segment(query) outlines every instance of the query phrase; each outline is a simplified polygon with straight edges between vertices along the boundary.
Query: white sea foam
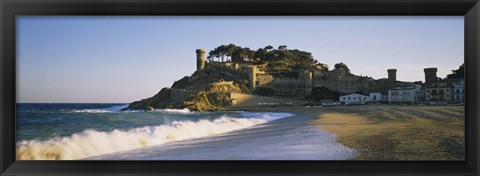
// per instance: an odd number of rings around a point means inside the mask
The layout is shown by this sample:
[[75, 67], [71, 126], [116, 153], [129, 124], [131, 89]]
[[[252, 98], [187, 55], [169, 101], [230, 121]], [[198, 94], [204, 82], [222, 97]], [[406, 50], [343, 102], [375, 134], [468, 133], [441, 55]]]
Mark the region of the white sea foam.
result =
[[129, 106], [128, 105], [127, 103], [126, 105], [122, 105], [114, 106], [106, 108], [96, 109], [89, 109], [77, 110], [73, 110], [73, 112], [82, 113], [114, 113], [121, 112], [121, 110]]
[[162, 112], [176, 114], [191, 114], [195, 113], [191, 111], [187, 108], [183, 108], [185, 109], [158, 109], [154, 111], [157, 112]]
[[265, 112], [240, 112], [241, 115], [245, 117], [254, 118], [261, 118], [265, 119], [269, 121], [271, 121], [279, 119], [290, 116], [291, 116], [295, 115], [291, 113], [283, 113]]
[[27, 140], [17, 143], [17, 151], [16, 156], [18, 160], [67, 160], [80, 159], [105, 154], [125, 151], [177, 141], [186, 140], [196, 138], [207, 137], [212, 135], [219, 134], [250, 127], [273, 120], [290, 116], [293, 114], [281, 113], [258, 113], [255, 115], [246, 113], [250, 118], [233, 118], [226, 116], [212, 120], [202, 120], [195, 122], [190, 121], [174, 122], [167, 124], [156, 126], [149, 126], [127, 130], [114, 130], [109, 132], [105, 132], [93, 130], [86, 130], [80, 133], [74, 134], [68, 137], [59, 137], [44, 141], [34, 140]]

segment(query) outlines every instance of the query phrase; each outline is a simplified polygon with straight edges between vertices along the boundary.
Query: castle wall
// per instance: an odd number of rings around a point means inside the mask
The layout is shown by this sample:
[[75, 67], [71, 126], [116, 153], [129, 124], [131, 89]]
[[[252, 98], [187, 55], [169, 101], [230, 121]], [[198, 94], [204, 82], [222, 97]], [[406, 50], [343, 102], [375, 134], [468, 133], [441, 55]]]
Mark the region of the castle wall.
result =
[[279, 85], [285, 85], [302, 86], [303, 88], [304, 84], [304, 79], [292, 78], [274, 78], [272, 82], [273, 83]]
[[234, 66], [235, 65], [229, 66], [228, 64], [226, 65], [225, 63], [209, 62], [205, 65], [208, 67], [211, 67], [217, 70], [225, 70], [225, 71], [233, 73], [239, 76], [239, 77], [243, 77], [248, 75], [248, 72], [246, 68], [242, 67]]
[[198, 91], [202, 90], [206, 90], [207, 89], [211, 86], [229, 85], [233, 85], [235, 83], [232, 81], [220, 81], [216, 82], [210, 83], [205, 83], [197, 84], [190, 86], [184, 89]]
[[257, 75], [257, 85], [260, 86], [271, 83], [273, 80], [274, 79], [273, 76], [269, 75]]
[[231, 93], [231, 99], [236, 102], [236, 106], [252, 106], [273, 105], [299, 105], [306, 102], [300, 100], [284, 98], [272, 97], [261, 96], [249, 94], [239, 93]]
[[313, 82], [313, 87], [325, 87], [331, 90], [337, 91], [342, 93], [346, 93], [361, 92], [367, 93], [369, 89], [369, 81], [366, 79], [361, 79], [358, 77], [345, 77], [340, 76], [336, 77], [330, 77], [326, 79], [320, 78], [314, 79]]

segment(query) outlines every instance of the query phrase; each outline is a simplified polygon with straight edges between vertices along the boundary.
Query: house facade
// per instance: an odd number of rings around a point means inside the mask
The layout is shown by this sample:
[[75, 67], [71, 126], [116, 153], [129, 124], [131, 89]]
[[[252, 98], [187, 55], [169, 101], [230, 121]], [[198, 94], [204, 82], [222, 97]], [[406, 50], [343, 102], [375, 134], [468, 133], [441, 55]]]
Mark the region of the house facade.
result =
[[380, 102], [382, 100], [382, 96], [381, 93], [370, 93], [369, 96], [369, 101], [376, 102]]
[[461, 88], [458, 84], [459, 80], [441, 80], [443, 81], [438, 81], [426, 86], [426, 100], [429, 101], [446, 101], [444, 102], [454, 101], [456, 97], [455, 96], [455, 85], [458, 85], [457, 89], [459, 91], [458, 95], [462, 94], [461, 93]]
[[420, 101], [424, 100], [425, 96], [424, 97], [425, 93], [423, 89], [422, 91], [422, 87], [421, 85], [411, 84], [413, 85], [408, 85], [400, 87], [397, 87], [391, 90], [388, 90], [388, 102], [391, 103], [411, 103]]
[[362, 103], [362, 104], [366, 102], [370, 101], [370, 100], [369, 96], [364, 95], [355, 93], [351, 93], [353, 94], [344, 95], [339, 97], [339, 100], [341, 103], [346, 105], [356, 103]]
[[464, 80], [460, 80], [460, 81], [454, 84], [454, 101], [459, 102], [464, 102], [465, 100], [465, 85]]

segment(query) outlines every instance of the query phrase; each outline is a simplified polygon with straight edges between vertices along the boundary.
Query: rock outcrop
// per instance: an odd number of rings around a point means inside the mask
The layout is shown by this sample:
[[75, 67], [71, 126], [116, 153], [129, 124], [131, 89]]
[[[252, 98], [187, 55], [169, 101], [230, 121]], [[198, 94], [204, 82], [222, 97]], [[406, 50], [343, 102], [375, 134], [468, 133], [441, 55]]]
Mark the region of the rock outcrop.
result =
[[[247, 82], [248, 76], [245, 74], [240, 74], [234, 70], [223, 69], [213, 66], [209, 66], [208, 63], [204, 69], [196, 72], [190, 76], [186, 76], [179, 80], [173, 83], [172, 88], [164, 88], [152, 97], [145, 99], [133, 102], [126, 108], [123, 110], [146, 110], [172, 108], [187, 108], [194, 111], [207, 111], [223, 109], [231, 104], [229, 94], [231, 92], [238, 92], [251, 93], [247, 86], [248, 80]], [[189, 95], [187, 99], [181, 102], [173, 100], [172, 89], [183, 90], [188, 91]]]

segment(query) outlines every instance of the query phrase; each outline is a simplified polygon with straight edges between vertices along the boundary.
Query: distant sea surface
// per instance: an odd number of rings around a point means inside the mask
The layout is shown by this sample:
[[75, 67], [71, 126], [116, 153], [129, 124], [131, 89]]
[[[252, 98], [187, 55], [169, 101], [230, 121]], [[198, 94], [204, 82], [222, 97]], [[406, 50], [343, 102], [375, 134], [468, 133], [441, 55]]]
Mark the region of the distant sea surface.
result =
[[[152, 111], [119, 111], [127, 106], [127, 104], [38, 104], [18, 103], [16, 108], [16, 157], [20, 160], [42, 160], [125, 159], [256, 159], [260, 156], [268, 156], [269, 152], [253, 153], [247, 148], [231, 151], [226, 155], [218, 155], [224, 150], [245, 144], [253, 145], [256, 141], [263, 142], [267, 139], [279, 138], [267, 143], [260, 143], [254, 148], [271, 148], [276, 145], [275, 141], [307, 142], [308, 146], [304, 146], [299, 151], [305, 150], [310, 151], [312, 146], [321, 153], [316, 152], [317, 155], [308, 155], [304, 158], [309, 160], [309, 156], [315, 156], [320, 159], [344, 159], [355, 155], [352, 150], [334, 142], [334, 136], [316, 128], [307, 128], [304, 123], [294, 124], [283, 118], [295, 116], [291, 113], [227, 111], [215, 112], [191, 112], [186, 109], [164, 109]], [[197, 153], [200, 148], [211, 149], [203, 154]], [[325, 155], [325, 153], [331, 151], [341, 152], [340, 156], [335, 154]], [[242, 158], [237, 156], [249, 156], [241, 153], [249, 151], [252, 157]], [[259, 158], [262, 159], [282, 159], [272, 155], [272, 158]], [[282, 146], [287, 149], [293, 146], [289, 144]], [[296, 139], [290, 135], [297, 131]], [[237, 134], [229, 137], [225, 137], [226, 134]], [[326, 145], [324, 149], [318, 150], [322, 145]], [[218, 156], [232, 156], [229, 158], [222, 158]], [[282, 156], [284, 152], [273, 155]], [[261, 130], [253, 133], [252, 129]], [[218, 147], [220, 143], [223, 147]], [[213, 144], [218, 146], [209, 146]]]

